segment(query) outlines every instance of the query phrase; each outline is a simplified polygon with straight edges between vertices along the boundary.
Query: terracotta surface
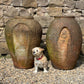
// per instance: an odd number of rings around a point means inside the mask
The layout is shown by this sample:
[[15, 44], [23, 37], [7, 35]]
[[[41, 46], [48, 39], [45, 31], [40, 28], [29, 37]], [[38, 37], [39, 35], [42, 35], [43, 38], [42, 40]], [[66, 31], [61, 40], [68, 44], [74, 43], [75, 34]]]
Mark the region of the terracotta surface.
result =
[[5, 35], [6, 33], [6, 38], [10, 53], [12, 57], [13, 61], [15, 67], [20, 68], [26, 69], [28, 68], [32, 68], [34, 64], [34, 59], [32, 53], [32, 48], [33, 48], [40, 45], [41, 39], [42, 30], [40, 24], [31, 18], [18, 17], [16, 18], [11, 20], [7, 22], [6, 28], [6, 32]]
[[59, 16], [61, 17], [56, 17], [56, 18], [51, 24], [48, 30], [47, 37], [47, 47], [48, 51], [52, 64], [55, 68], [64, 69], [71, 69], [75, 67], [77, 60], [79, 56], [82, 42], [82, 36], [81, 31], [79, 26], [75, 20], [74, 17], [70, 17], [66, 16], [62, 17], [64, 16]]

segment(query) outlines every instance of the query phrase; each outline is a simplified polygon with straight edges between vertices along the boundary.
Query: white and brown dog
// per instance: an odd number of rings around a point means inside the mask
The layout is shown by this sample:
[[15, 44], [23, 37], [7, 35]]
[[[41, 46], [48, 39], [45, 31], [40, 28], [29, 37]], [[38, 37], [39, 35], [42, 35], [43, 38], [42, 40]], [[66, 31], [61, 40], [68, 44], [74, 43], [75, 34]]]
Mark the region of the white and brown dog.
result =
[[43, 53], [44, 49], [39, 47], [36, 47], [32, 49], [32, 53], [34, 56], [34, 63], [35, 69], [34, 73], [37, 73], [38, 72], [38, 68], [43, 68], [45, 73], [46, 71], [47, 73], [48, 62], [46, 57]]

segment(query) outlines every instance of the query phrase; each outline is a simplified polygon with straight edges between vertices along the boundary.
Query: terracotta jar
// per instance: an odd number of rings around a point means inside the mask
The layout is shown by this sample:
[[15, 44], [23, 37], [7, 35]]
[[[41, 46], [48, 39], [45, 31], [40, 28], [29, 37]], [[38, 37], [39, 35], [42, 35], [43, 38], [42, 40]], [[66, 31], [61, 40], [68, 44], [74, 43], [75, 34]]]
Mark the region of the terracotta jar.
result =
[[26, 17], [28, 18], [22, 17], [14, 17], [16, 18], [9, 20], [11, 21], [8, 21], [5, 29], [6, 29], [5, 31], [6, 39], [10, 53], [12, 57], [13, 62], [15, 67], [24, 69], [28, 69], [33, 67], [34, 63], [34, 58], [32, 54], [32, 48], [33, 48], [40, 45], [42, 32], [42, 29], [39, 23], [32, 18], [34, 17]]
[[51, 24], [48, 30], [47, 37], [47, 47], [48, 51], [52, 64], [54, 67], [54, 68], [65, 69], [73, 69], [75, 66], [80, 53], [82, 41], [82, 36], [80, 28], [77, 22], [76, 22], [74, 17], [72, 16], [57, 16], [53, 22]]

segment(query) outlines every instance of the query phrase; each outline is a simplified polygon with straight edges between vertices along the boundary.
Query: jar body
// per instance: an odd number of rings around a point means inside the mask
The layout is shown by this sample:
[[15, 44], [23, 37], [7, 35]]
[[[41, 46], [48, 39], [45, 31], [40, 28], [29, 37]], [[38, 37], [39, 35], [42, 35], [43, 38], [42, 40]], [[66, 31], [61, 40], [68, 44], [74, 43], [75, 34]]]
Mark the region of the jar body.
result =
[[47, 37], [47, 47], [48, 51], [52, 64], [55, 68], [64, 69], [73, 69], [75, 66], [80, 53], [82, 42], [82, 37], [81, 30], [78, 24], [75, 20], [74, 17], [70, 17], [64, 16], [66, 17], [57, 17], [51, 24], [48, 30]]
[[6, 29], [5, 31], [6, 39], [10, 53], [12, 57], [13, 62], [15, 67], [24, 69], [28, 69], [33, 67], [34, 65], [34, 58], [32, 54], [32, 48], [33, 48], [40, 45], [41, 40], [42, 30], [40, 24], [33, 19], [32, 17], [32, 19], [28, 18], [30, 19], [26, 18], [14, 18], [16, 19], [11, 19], [13, 20], [8, 21], [5, 29]]

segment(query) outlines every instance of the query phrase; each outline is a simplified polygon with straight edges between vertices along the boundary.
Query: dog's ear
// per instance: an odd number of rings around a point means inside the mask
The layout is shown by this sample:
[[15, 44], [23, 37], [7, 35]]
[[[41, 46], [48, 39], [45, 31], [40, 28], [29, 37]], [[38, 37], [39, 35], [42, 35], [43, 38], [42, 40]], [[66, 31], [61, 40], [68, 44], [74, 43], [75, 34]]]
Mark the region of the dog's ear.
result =
[[34, 50], [34, 48], [32, 48], [32, 53]]
[[33, 52], [33, 49], [32, 50]]
[[40, 48], [40, 51], [43, 52], [45, 50], [42, 48]]

